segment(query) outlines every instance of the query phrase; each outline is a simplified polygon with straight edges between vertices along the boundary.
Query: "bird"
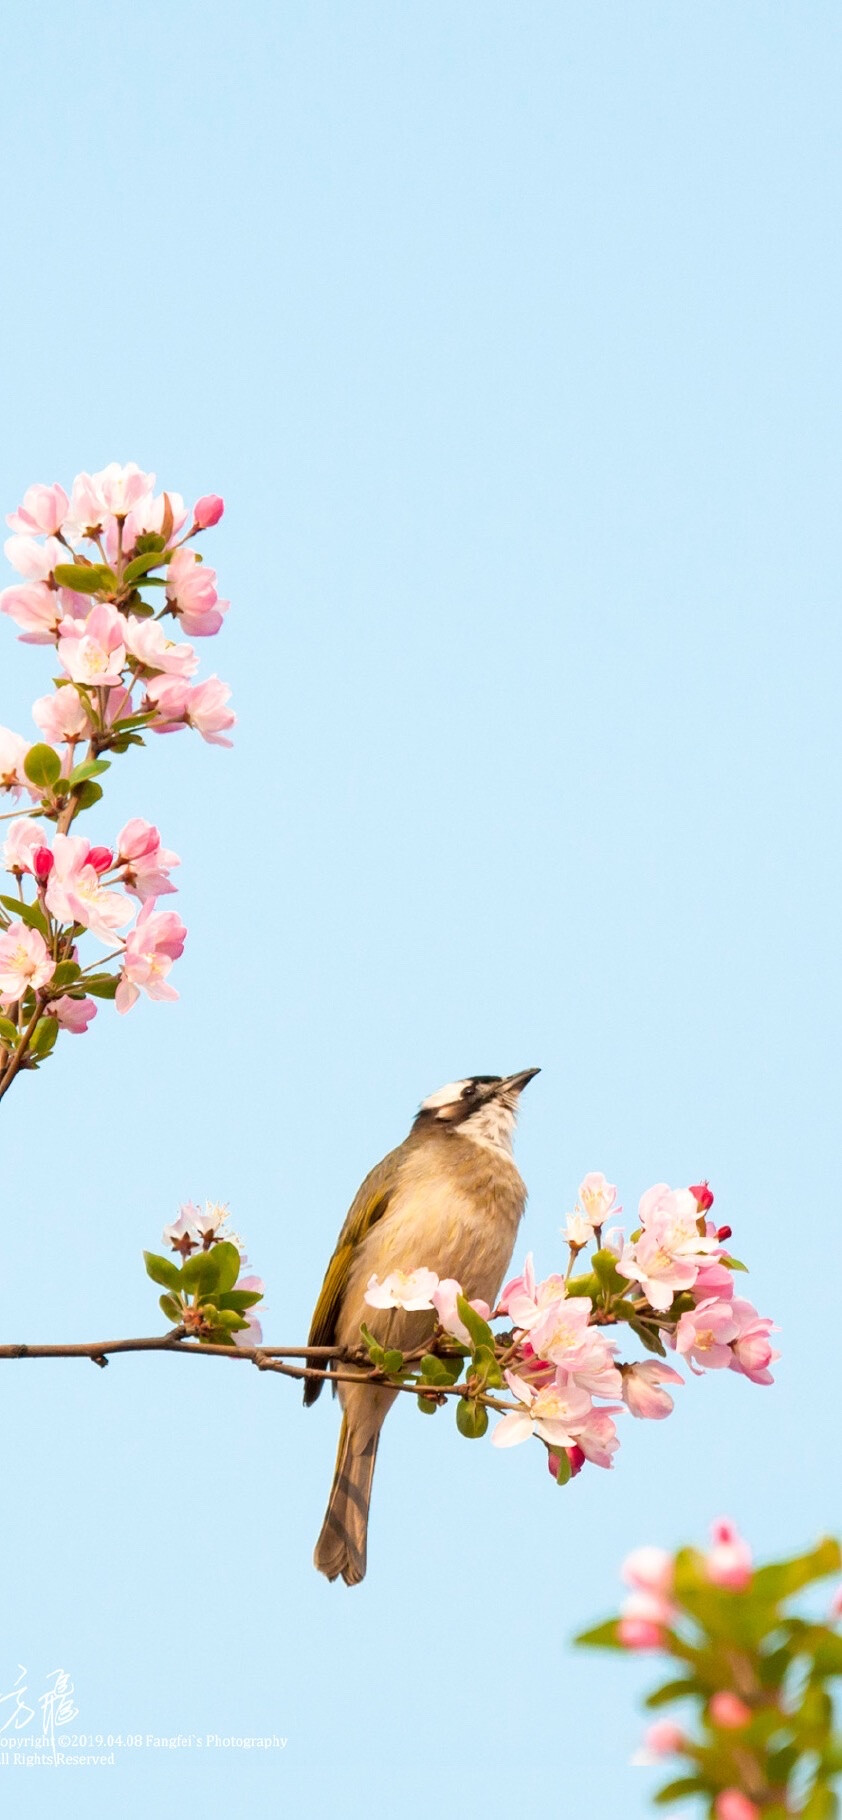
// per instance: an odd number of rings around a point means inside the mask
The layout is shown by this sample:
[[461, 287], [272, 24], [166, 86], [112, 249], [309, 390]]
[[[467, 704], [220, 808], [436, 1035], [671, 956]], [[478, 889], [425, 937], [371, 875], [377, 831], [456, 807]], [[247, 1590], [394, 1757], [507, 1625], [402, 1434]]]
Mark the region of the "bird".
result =
[[[364, 1297], [372, 1275], [381, 1280], [394, 1271], [428, 1267], [441, 1278], [457, 1278], [468, 1300], [482, 1299], [494, 1307], [511, 1255], [528, 1194], [513, 1159], [513, 1138], [521, 1092], [540, 1070], [534, 1067], [508, 1076], [479, 1075], [446, 1084], [423, 1101], [406, 1139], [368, 1173], [352, 1202], [327, 1269], [310, 1328], [309, 1347], [358, 1348], [363, 1320], [379, 1344], [407, 1352], [428, 1341], [436, 1328], [436, 1312], [372, 1308]], [[331, 1581], [340, 1576], [347, 1585], [357, 1585], [365, 1576], [369, 1507], [380, 1429], [398, 1390], [352, 1382], [353, 1368], [343, 1365], [341, 1380], [333, 1384], [343, 1410], [334, 1476], [323, 1526], [314, 1553], [314, 1566]], [[305, 1406], [316, 1402], [326, 1378], [307, 1378], [304, 1387]]]

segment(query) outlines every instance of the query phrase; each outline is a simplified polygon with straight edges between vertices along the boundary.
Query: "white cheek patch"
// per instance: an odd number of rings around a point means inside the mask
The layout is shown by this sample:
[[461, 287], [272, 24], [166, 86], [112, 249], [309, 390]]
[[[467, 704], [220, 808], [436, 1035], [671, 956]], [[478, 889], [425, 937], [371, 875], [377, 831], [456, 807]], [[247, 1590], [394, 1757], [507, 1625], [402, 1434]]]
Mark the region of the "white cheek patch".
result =
[[461, 1098], [463, 1090], [467, 1084], [467, 1079], [445, 1085], [423, 1101], [421, 1111], [437, 1111], [457, 1103]]
[[514, 1109], [501, 1100], [494, 1099], [457, 1126], [459, 1134], [487, 1148], [510, 1155], [513, 1147], [513, 1136], [516, 1119]]

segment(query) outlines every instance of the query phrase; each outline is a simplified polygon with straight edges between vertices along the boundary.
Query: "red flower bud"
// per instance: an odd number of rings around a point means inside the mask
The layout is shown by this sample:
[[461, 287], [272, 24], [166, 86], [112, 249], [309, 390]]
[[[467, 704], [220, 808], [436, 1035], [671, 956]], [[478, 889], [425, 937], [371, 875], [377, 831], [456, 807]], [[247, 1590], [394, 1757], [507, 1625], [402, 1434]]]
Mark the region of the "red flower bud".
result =
[[586, 1457], [583, 1451], [577, 1444], [566, 1449], [571, 1468], [572, 1476], [576, 1476], [581, 1470], [585, 1462]]
[[700, 1184], [690, 1186], [690, 1192], [694, 1195], [700, 1213], [706, 1213], [713, 1204], [715, 1198], [706, 1181]]
[[112, 850], [105, 847], [95, 847], [90, 849], [86, 862], [91, 865], [98, 874], [105, 872], [113, 865], [114, 857]]
[[194, 508], [193, 518], [195, 527], [202, 530], [212, 527], [218, 523], [224, 513], [224, 502], [220, 496], [208, 495], [199, 499]]
[[35, 850], [32, 859], [33, 872], [37, 881], [42, 884], [46, 882], [53, 868], [54, 858], [50, 849], [45, 846]]
[[721, 1243], [728, 1239], [732, 1236], [732, 1228], [728, 1225], [724, 1225], [717, 1229], [717, 1240]]

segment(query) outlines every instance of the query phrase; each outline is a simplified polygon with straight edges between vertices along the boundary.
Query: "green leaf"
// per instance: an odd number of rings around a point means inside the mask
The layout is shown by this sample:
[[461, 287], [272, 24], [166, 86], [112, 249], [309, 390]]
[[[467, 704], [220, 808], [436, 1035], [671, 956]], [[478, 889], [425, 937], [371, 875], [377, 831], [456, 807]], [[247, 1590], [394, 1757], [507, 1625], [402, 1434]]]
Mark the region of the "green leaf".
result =
[[183, 1307], [176, 1298], [169, 1294], [164, 1294], [159, 1299], [159, 1305], [167, 1318], [177, 1325], [181, 1325], [183, 1316]]
[[365, 1346], [374, 1365], [382, 1367], [385, 1356], [384, 1349], [364, 1322], [360, 1324], [360, 1332]]
[[138, 553], [162, 552], [166, 547], [166, 539], [158, 533], [141, 533], [135, 541], [134, 547]]
[[398, 1349], [388, 1349], [384, 1352], [383, 1363], [383, 1369], [390, 1375], [395, 1375], [401, 1372], [404, 1362], [404, 1354]]
[[663, 1786], [653, 1797], [654, 1803], [658, 1805], [669, 1805], [690, 1795], [709, 1793], [708, 1784], [700, 1776], [687, 1776], [678, 1778]]
[[74, 788], [89, 778], [93, 778], [107, 771], [110, 767], [110, 761], [104, 759], [87, 761], [76, 766], [71, 772], [67, 781], [70, 788]]
[[76, 795], [77, 810], [81, 812], [91, 807], [103, 797], [103, 791], [100, 785], [90, 780], [85, 780], [78, 788]]
[[668, 1681], [647, 1696], [644, 1703], [649, 1709], [655, 1709], [679, 1699], [704, 1692], [702, 1685], [694, 1678], [680, 1678]]
[[577, 1635], [574, 1639], [576, 1645], [585, 1647], [608, 1648], [624, 1650], [624, 1646], [618, 1637], [618, 1620], [612, 1619]]
[[8, 1018], [4, 1016], [0, 1016], [0, 1043], [11, 1048], [16, 1046], [18, 1036], [18, 1032], [14, 1023]]
[[628, 1294], [628, 1279], [620, 1276], [616, 1268], [617, 1260], [613, 1252], [607, 1249], [601, 1249], [593, 1254], [590, 1261], [594, 1272], [604, 1293], [611, 1296]]
[[82, 975], [78, 983], [85, 988], [86, 992], [94, 997], [102, 999], [114, 999], [119, 979], [118, 975], [104, 974]]
[[806, 1803], [800, 1810], [802, 1820], [836, 1820], [839, 1813], [839, 1804], [838, 1799], [831, 1789], [822, 1783], [815, 1786]]
[[643, 1323], [639, 1318], [635, 1319], [629, 1318], [629, 1326], [647, 1350], [666, 1359], [666, 1350], [656, 1329]]
[[150, 570], [161, 565], [163, 558], [162, 554], [163, 546], [159, 549], [151, 550], [134, 557], [127, 565], [123, 574], [122, 581], [125, 586], [131, 585]]
[[50, 983], [50, 990], [64, 988], [75, 983], [79, 979], [81, 968], [77, 962], [70, 960], [58, 962]]
[[427, 1415], [436, 1414], [439, 1405], [428, 1396], [418, 1395], [416, 1401], [420, 1412]]
[[477, 1379], [482, 1388], [498, 1388], [503, 1386], [504, 1379], [494, 1351], [486, 1344], [478, 1346], [473, 1356], [473, 1368], [472, 1375]]
[[111, 568], [103, 564], [74, 564], [58, 564], [53, 572], [58, 585], [82, 594], [94, 594], [100, 592], [113, 592], [117, 584], [117, 576]]
[[567, 1296], [587, 1296], [594, 1300], [599, 1293], [599, 1279], [592, 1271], [587, 1274], [571, 1277], [567, 1283]]
[[35, 743], [27, 752], [24, 762], [24, 771], [30, 782], [41, 790], [51, 789], [61, 774], [61, 759], [52, 747], [44, 743]]
[[753, 1577], [752, 1590], [757, 1598], [780, 1602], [812, 1582], [839, 1571], [842, 1561], [839, 1543], [827, 1537], [813, 1550], [803, 1555], [781, 1563], [770, 1564], [757, 1570]]
[[[469, 1399], [462, 1397], [457, 1401], [456, 1412], [457, 1429], [466, 1438], [480, 1438], [486, 1433], [489, 1423], [488, 1412], [484, 1405]], [[464, 1320], [461, 1309], [459, 1309], [460, 1318]], [[461, 1297], [456, 1301], [462, 1301]]]
[[144, 1250], [143, 1255], [147, 1274], [152, 1281], [169, 1289], [180, 1290], [182, 1286], [182, 1276], [180, 1268], [170, 1259]]
[[731, 1254], [723, 1254], [719, 1261], [725, 1267], [734, 1271], [739, 1272], [748, 1273], [748, 1267], [742, 1262]]
[[457, 1298], [457, 1312], [461, 1321], [467, 1330], [475, 1347], [480, 1346], [486, 1346], [494, 1351], [494, 1335], [488, 1324], [471, 1306], [469, 1300], [460, 1294]]
[[187, 1260], [182, 1268], [181, 1281], [184, 1289], [198, 1290], [201, 1300], [217, 1292], [226, 1294], [233, 1289], [240, 1272], [240, 1255], [236, 1246], [227, 1241], [213, 1246], [209, 1251], [197, 1253]]
[[41, 1059], [47, 1056], [55, 1046], [60, 1025], [55, 1017], [47, 1016], [38, 1021], [29, 1045], [30, 1053]]
[[263, 1298], [262, 1292], [250, 1291], [232, 1291], [218, 1295], [217, 1304], [220, 1309], [230, 1309], [236, 1312], [241, 1313], [259, 1303]]
[[556, 1483], [560, 1486], [566, 1485], [572, 1477], [572, 1469], [568, 1453], [565, 1448], [561, 1448], [557, 1456]]
[[826, 1628], [816, 1641], [813, 1652], [814, 1673], [817, 1678], [823, 1679], [842, 1674], [842, 1637]]
[[452, 1386], [460, 1377], [463, 1365], [463, 1359], [444, 1359], [432, 1354], [425, 1354], [420, 1361], [420, 1375], [424, 1381], [435, 1385]]
[[48, 924], [40, 905], [24, 903], [14, 898], [0, 895], [0, 903], [17, 918], [46, 937], [48, 933]]

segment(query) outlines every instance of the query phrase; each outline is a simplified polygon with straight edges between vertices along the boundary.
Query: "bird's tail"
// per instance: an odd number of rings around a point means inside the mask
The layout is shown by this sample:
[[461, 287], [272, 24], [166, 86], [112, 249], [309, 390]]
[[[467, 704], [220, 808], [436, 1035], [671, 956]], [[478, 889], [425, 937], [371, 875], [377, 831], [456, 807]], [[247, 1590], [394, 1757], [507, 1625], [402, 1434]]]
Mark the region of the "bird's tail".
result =
[[368, 1516], [373, 1474], [380, 1431], [369, 1436], [360, 1450], [354, 1450], [347, 1416], [343, 1415], [334, 1477], [323, 1526], [314, 1553], [314, 1565], [333, 1582], [340, 1574], [347, 1585], [358, 1584], [365, 1576]]

